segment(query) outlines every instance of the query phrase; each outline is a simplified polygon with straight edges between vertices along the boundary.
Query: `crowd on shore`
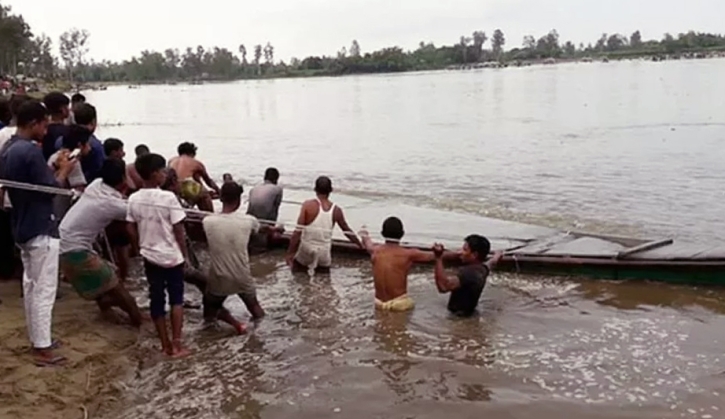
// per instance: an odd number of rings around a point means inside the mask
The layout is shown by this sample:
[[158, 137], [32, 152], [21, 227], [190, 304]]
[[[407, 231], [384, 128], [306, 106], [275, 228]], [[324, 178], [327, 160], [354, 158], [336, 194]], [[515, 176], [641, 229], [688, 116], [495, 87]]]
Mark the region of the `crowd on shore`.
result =
[[[257, 299], [249, 256], [269, 249], [285, 231], [277, 222], [283, 195], [277, 168], [266, 169], [263, 183], [251, 189], [246, 213], [241, 211], [243, 187], [225, 174], [220, 188], [196, 156], [197, 146], [186, 141], [178, 146], [178, 155], [167, 161], [144, 145], [136, 146], [134, 163], [127, 164], [123, 141], [111, 137], [102, 142], [96, 137], [97, 111], [80, 93], [70, 98], [60, 92], [51, 92], [41, 102], [20, 94], [0, 103], [0, 251], [3, 262], [0, 277], [22, 276], [25, 316], [34, 362], [40, 366], [61, 365], [65, 360], [51, 332], [59, 278], [70, 283], [79, 296], [96, 302], [103, 315], [117, 320], [121, 310], [132, 324], [139, 327], [149, 316], [143, 314], [125, 287], [131, 256], [141, 257], [148, 285], [150, 318], [156, 328], [164, 354], [174, 358], [189, 355], [182, 341], [185, 283], [197, 287], [202, 294], [204, 320], [228, 322], [240, 335], [246, 333], [246, 326], [223, 307], [227, 297], [239, 295], [254, 321], [266, 315]], [[338, 225], [350, 242], [370, 253], [373, 266], [376, 309], [391, 311], [408, 311], [415, 305], [407, 293], [407, 276], [414, 263], [435, 262], [435, 285], [440, 293], [452, 293], [447, 307], [455, 315], [468, 316], [474, 314], [488, 275], [502, 255], [497, 254], [485, 263], [491, 245], [485, 237], [474, 234], [465, 238], [461, 251], [449, 252], [436, 243], [429, 252], [400, 245], [404, 234], [403, 222], [394, 216], [385, 220], [381, 228], [385, 243], [375, 244], [366, 230], [355, 234], [346, 221], [343, 210], [329, 199], [333, 191], [331, 178], [320, 176], [315, 183], [315, 198], [302, 203], [296, 227], [290, 238], [286, 261], [293, 271], [312, 275], [329, 273], [332, 263], [332, 231]], [[201, 268], [190, 250], [186, 227], [191, 217], [202, 224], [210, 255], [209, 265]], [[461, 259], [465, 266], [455, 275], [447, 275], [443, 260]], [[213, 199], [221, 200], [221, 212], [214, 212]]]

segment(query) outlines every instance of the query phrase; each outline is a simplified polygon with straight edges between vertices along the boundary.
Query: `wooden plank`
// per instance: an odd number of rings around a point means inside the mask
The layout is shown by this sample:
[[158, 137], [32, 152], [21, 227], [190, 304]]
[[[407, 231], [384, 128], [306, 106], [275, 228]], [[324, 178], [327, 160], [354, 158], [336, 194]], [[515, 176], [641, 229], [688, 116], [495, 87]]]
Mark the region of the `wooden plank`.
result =
[[673, 239], [663, 239], [665, 240], [653, 241], [637, 246], [628, 249], [620, 252], [616, 255], [616, 259], [622, 259], [634, 254], [655, 249], [673, 244]]

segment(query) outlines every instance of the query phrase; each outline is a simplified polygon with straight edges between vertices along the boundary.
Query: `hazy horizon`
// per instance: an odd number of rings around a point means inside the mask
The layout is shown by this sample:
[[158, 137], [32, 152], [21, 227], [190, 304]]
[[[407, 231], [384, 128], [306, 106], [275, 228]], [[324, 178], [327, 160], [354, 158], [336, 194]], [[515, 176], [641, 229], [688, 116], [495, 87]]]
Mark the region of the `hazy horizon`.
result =
[[312, 55], [333, 55], [343, 47], [349, 48], [353, 39], [358, 40], [363, 53], [389, 46], [413, 49], [422, 41], [443, 45], [457, 43], [461, 35], [470, 36], [474, 30], [484, 30], [489, 36], [499, 27], [506, 36], [506, 50], [520, 46], [525, 35], [542, 36], [552, 29], [559, 31], [561, 42], [593, 43], [604, 33], [621, 33], [627, 36], [639, 29], [644, 39], [661, 39], [665, 32], [676, 34], [690, 30], [722, 33], [721, 17], [725, 15], [725, 2], [718, 0], [694, 0], [687, 2], [641, 0], [635, 4], [624, 0], [582, 6], [573, 0], [453, 0], [445, 3], [431, 0], [400, 0], [395, 4], [382, 0], [349, 0], [344, 3], [330, 0], [272, 0], [250, 7], [216, 0], [180, 5], [168, 0], [147, 1], [131, 0], [118, 4], [86, 0], [77, 0], [72, 3], [46, 0], [0, 0], [2, 4], [11, 6], [14, 13], [22, 14], [36, 35], [44, 33], [53, 39], [56, 53], [59, 34], [72, 27], [86, 29], [91, 33], [88, 59], [120, 61], [136, 56], [143, 50], [182, 49], [195, 45], [225, 47], [236, 53], [241, 42], [251, 51], [254, 45], [270, 42], [275, 48], [275, 60], [288, 60], [292, 57], [302, 58]]

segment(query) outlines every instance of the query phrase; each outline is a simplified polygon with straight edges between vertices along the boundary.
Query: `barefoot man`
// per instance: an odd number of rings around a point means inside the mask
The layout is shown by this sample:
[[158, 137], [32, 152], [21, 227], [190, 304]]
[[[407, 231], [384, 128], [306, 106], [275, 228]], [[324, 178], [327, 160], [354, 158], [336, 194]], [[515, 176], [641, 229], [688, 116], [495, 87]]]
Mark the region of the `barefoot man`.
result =
[[[373, 266], [373, 271], [375, 291], [375, 305], [376, 309], [387, 311], [406, 311], [414, 309], [414, 302], [407, 294], [407, 277], [413, 265], [417, 263], [429, 263], [435, 260], [434, 252], [428, 252], [413, 248], [404, 247], [399, 244], [404, 235], [404, 229], [402, 221], [396, 217], [390, 217], [384, 221], [381, 234], [386, 242], [380, 246], [373, 243], [367, 231], [363, 230], [359, 233], [362, 238], [366, 250], [370, 253]], [[456, 258], [457, 254], [448, 252], [445, 258]]]
[[335, 224], [339, 225], [346, 236], [351, 242], [363, 249], [363, 246], [356, 234], [352, 231], [347, 223], [342, 209], [328, 199], [333, 190], [330, 178], [321, 175], [316, 181], [315, 185], [316, 199], [306, 200], [301, 208], [297, 223], [297, 228], [291, 238], [286, 259], [287, 263], [295, 272], [326, 273], [330, 271], [331, 261], [332, 232]]
[[101, 169], [101, 178], [92, 182], [75, 205], [70, 208], [60, 225], [60, 270], [80, 296], [88, 300], [95, 300], [103, 315], [108, 318], [115, 320], [114, 307], [118, 307], [128, 314], [131, 324], [135, 326], [141, 326], [142, 315], [134, 299], [125, 288], [112, 265], [100, 257], [93, 249], [93, 244], [100, 233], [115, 220], [122, 220], [125, 224], [127, 205], [121, 192], [126, 187], [125, 164], [119, 159], [106, 159]]
[[169, 163], [169, 167], [175, 170], [181, 182], [181, 197], [191, 204], [196, 206], [203, 211], [213, 212], [213, 207], [212, 198], [208, 190], [204, 188], [202, 181], [218, 195], [220, 190], [216, 183], [210, 177], [203, 163], [196, 159], [196, 154], [197, 148], [193, 143], [184, 142], [178, 146], [178, 152], [179, 156], [172, 159]]

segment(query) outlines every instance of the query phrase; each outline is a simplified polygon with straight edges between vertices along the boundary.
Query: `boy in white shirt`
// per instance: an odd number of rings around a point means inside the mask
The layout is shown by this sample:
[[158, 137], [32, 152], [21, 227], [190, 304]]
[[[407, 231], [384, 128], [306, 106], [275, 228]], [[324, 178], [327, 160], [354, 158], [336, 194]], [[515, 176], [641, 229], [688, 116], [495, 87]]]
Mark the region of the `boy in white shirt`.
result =
[[[166, 162], [164, 158], [157, 154], [148, 154], [138, 158], [135, 163], [135, 167], [143, 181], [142, 188], [130, 197], [127, 218], [129, 225], [129, 232], [132, 242], [138, 243], [143, 260], [145, 272], [149, 285], [150, 313], [160, 338], [163, 350], [169, 357], [179, 358], [191, 353], [182, 346], [181, 339], [183, 320], [184, 270], [188, 256], [184, 234], [184, 221], [186, 214], [173, 193], [159, 188], [164, 182]], [[168, 336], [165, 307], [166, 303], [166, 294], [168, 294], [171, 311], [172, 340]]]

